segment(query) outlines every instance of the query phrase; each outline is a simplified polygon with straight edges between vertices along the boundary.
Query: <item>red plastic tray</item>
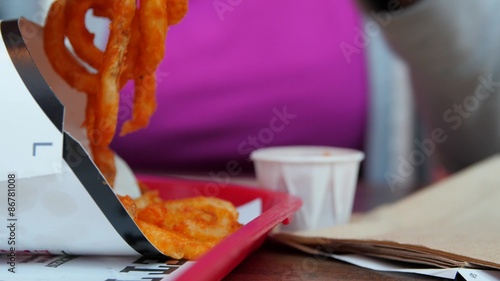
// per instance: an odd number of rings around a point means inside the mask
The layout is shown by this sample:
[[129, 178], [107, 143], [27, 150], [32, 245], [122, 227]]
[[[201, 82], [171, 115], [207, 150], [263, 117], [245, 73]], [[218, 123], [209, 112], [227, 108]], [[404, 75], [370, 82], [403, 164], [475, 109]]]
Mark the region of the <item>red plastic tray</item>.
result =
[[225, 239], [202, 257], [180, 277], [176, 281], [209, 280], [219, 280], [223, 278], [253, 251], [261, 246], [270, 231], [280, 223], [287, 224], [292, 220], [294, 214], [302, 204], [300, 199], [287, 193], [275, 192], [260, 188], [210, 182], [145, 175], [139, 175], [138, 178], [150, 188], [158, 190], [162, 199], [177, 199], [201, 195], [212, 196], [227, 200], [238, 206], [259, 198], [262, 200], [262, 214]]

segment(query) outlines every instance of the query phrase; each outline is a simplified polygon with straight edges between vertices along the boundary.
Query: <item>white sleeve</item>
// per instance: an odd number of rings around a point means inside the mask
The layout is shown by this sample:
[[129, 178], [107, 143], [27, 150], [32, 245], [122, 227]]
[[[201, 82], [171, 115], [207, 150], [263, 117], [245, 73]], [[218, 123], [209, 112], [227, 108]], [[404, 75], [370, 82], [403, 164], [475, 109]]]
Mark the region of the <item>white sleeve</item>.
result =
[[[437, 152], [440, 160], [450, 170], [455, 171], [500, 151], [500, 18], [498, 12], [500, 8], [500, 1], [496, 0], [422, 0], [407, 8], [378, 12], [366, 10], [371, 19], [379, 23], [389, 44], [409, 65], [417, 105], [428, 130], [427, 139], [418, 142], [416, 148], [429, 155]], [[360, 1], [365, 4], [370, 1]]]

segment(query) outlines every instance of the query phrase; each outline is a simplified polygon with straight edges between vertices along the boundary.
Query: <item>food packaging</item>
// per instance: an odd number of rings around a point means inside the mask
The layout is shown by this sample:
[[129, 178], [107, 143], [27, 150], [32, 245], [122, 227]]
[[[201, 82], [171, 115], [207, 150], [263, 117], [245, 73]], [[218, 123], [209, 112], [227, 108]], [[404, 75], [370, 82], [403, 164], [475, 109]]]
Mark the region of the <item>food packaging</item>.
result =
[[[145, 237], [123, 207], [116, 194], [140, 196], [137, 177], [152, 189], [159, 189], [162, 199], [175, 199], [203, 195], [207, 182], [157, 178], [146, 175], [138, 176], [116, 155], [117, 176], [113, 190], [92, 160], [85, 131], [82, 127], [86, 100], [85, 95], [70, 88], [52, 69], [43, 50], [43, 28], [25, 19], [0, 22], [0, 83], [3, 89], [0, 94], [0, 129], [2, 133], [0, 145], [0, 220], [3, 226], [0, 232], [0, 262], [6, 266], [0, 267], [0, 279], [14, 280], [75, 280], [138, 280], [156, 278], [164, 280], [188, 280], [192, 270], [199, 274], [200, 270], [207, 271], [196, 280], [210, 280], [223, 277], [253, 250], [261, 244], [270, 230], [279, 223], [288, 221], [300, 204], [300, 200], [285, 194], [264, 192], [251, 188], [229, 185], [219, 188], [217, 196], [230, 201], [239, 208], [240, 214], [249, 216], [244, 226], [206, 254], [209, 259], [201, 258], [197, 262], [175, 261], [161, 254]], [[230, 257], [220, 256], [218, 266], [211, 265], [214, 255], [220, 255], [225, 252], [230, 253]], [[100, 265], [105, 267], [100, 270], [95, 269]]]

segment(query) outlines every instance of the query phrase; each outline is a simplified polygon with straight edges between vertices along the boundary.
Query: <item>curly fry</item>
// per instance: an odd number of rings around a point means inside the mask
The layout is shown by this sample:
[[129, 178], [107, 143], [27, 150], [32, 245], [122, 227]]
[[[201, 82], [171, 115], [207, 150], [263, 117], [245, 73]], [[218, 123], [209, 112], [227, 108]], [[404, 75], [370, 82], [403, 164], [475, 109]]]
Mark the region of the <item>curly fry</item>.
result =
[[238, 212], [232, 203], [218, 198], [208, 197], [198, 197], [173, 200], [162, 200], [159, 196], [158, 191], [150, 191], [133, 201], [129, 196], [118, 196], [127, 211], [150, 242], [163, 253], [173, 258], [197, 259], [226, 237], [239, 229], [241, 226], [238, 222]]
[[187, 12], [188, 8], [188, 1], [186, 0], [168, 0], [167, 3], [168, 21], [168, 25], [170, 26], [178, 23], [183, 19]]
[[133, 80], [134, 78], [135, 67], [138, 61], [140, 49], [142, 44], [141, 40], [141, 36], [139, 28], [139, 21], [137, 12], [132, 21], [132, 25], [130, 39], [127, 50], [125, 65], [122, 74], [120, 78], [120, 88], [122, 88], [129, 80]]
[[48, 58], [56, 72], [70, 85], [77, 90], [90, 94], [96, 94], [96, 89], [98, 89], [99, 79], [99, 75], [90, 73], [79, 61], [75, 59], [66, 47], [64, 43], [65, 33], [65, 28], [66, 16], [64, 12], [67, 1], [65, 0], [57, 0], [52, 5], [48, 13], [43, 35], [44, 37], [44, 48]]
[[[154, 72], [163, 58], [165, 50], [165, 43], [168, 27], [168, 20], [167, 3], [163, 0], [143, 0], [139, 9], [139, 24], [141, 34], [148, 34], [148, 36], [142, 36], [142, 40], [144, 45], [140, 51], [139, 56], [134, 74], [135, 78], [136, 88], [134, 94], [134, 105], [132, 119], [126, 121], [123, 125], [120, 135], [123, 136], [134, 131], [136, 131], [147, 126], [150, 118], [156, 108], [156, 100], [155, 96], [156, 90], [156, 81]], [[146, 80], [153, 80], [150, 83]]]
[[139, 129], [147, 127], [151, 116], [156, 109], [156, 99], [155, 95], [156, 91], [156, 76], [155, 72], [150, 74], [145, 74], [135, 80], [136, 86], [134, 93], [134, 109], [132, 113], [132, 119], [128, 120], [122, 125], [122, 129], [119, 136], [123, 136], [129, 133], [139, 130]]
[[165, 49], [165, 43], [168, 27], [168, 17], [167, 6], [165, 0], [142, 0], [138, 11], [139, 15], [139, 25], [141, 34], [142, 34], [143, 45], [140, 52], [139, 66], [145, 71], [150, 72], [155, 70], [164, 57]]
[[94, 0], [90, 1], [69, 1], [66, 6], [66, 13], [73, 18], [67, 22], [67, 26], [66, 35], [76, 55], [96, 70], [100, 70], [102, 65], [103, 56], [103, 52], [94, 45], [94, 39], [95, 35], [91, 33], [86, 29], [85, 22], [85, 17], [88, 10], [102, 4], [103, 0]]
[[195, 260], [212, 248], [217, 243], [214, 241], [201, 241], [187, 237], [173, 231], [166, 230], [154, 225], [141, 220], [137, 220], [136, 223], [150, 242], [154, 245], [163, 253], [175, 259], [180, 259], [182, 258], [190, 260]]
[[116, 173], [116, 168], [115, 164], [114, 153], [109, 147], [105, 146], [99, 146], [91, 144], [91, 149], [94, 156], [94, 161], [99, 168], [104, 177], [108, 182], [112, 186], [113, 186]]
[[219, 241], [242, 226], [238, 222], [238, 213], [231, 203], [218, 198], [208, 197], [195, 197], [182, 199], [166, 201], [159, 203], [150, 204], [145, 208], [138, 211], [137, 218], [165, 229], [180, 233], [184, 236], [194, 238], [201, 241]]
[[123, 196], [119, 195], [117, 195], [117, 196], [124, 207], [130, 216], [131, 218], [136, 219], [137, 215], [137, 207], [133, 199], [128, 195]]
[[[130, 30], [136, 7], [135, 0], [124, 0], [114, 2], [114, 9], [115, 15], [110, 27], [110, 34], [108, 42], [103, 58], [103, 65], [101, 71], [101, 81], [99, 94], [97, 96], [95, 112], [94, 129], [99, 131], [103, 135], [98, 143], [95, 139], [91, 138], [92, 145], [95, 151], [105, 151], [111, 142], [114, 136], [116, 128], [118, 112], [121, 68], [121, 63], [124, 59], [129, 41], [130, 37]], [[114, 158], [104, 159], [100, 157], [95, 157], [96, 164], [101, 167], [107, 167], [107, 179], [113, 186], [115, 170], [109, 168], [109, 162], [114, 162]]]
[[[118, 114], [119, 90], [130, 80], [134, 80], [135, 86], [132, 118], [124, 123], [120, 133], [122, 135], [138, 130], [147, 126], [152, 115], [156, 109], [156, 70], [164, 56], [168, 26], [178, 23], [187, 12], [187, 0], [142, 0], [138, 9], [136, 0], [56, 0], [51, 7], [46, 20], [44, 36], [44, 45], [45, 51], [55, 71], [72, 87], [87, 94], [86, 117], [83, 125], [86, 126], [94, 161], [109, 183], [113, 186], [115, 172], [113, 152], [107, 148], [115, 134]], [[93, 45], [94, 35], [88, 31], [85, 25], [85, 15], [91, 8], [95, 16], [104, 17], [111, 19], [108, 43], [104, 52]], [[66, 47], [64, 41], [67, 36], [77, 57], [98, 72], [92, 74]]]

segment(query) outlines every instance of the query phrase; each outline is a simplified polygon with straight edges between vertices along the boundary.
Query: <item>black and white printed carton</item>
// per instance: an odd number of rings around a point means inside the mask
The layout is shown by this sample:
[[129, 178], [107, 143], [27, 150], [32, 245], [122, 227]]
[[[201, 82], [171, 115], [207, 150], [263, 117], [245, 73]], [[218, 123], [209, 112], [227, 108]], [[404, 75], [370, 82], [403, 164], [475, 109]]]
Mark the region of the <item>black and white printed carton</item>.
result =
[[84, 119], [86, 96], [69, 87], [53, 70], [45, 55], [43, 47], [43, 28], [23, 18], [12, 21], [0, 21], [0, 192], [0, 281], [12, 280], [172, 280], [174, 271], [181, 272], [192, 262], [173, 261], [161, 254], [145, 237], [121, 204], [116, 194], [129, 195], [134, 198], [141, 195], [134, 174], [124, 161], [116, 155], [117, 173], [114, 189], [110, 187], [90, 157], [88, 140], [81, 125]]
[[128, 194], [134, 197], [140, 195], [134, 174], [121, 159], [117, 157], [117, 178], [114, 191], [110, 187], [90, 157], [88, 140], [82, 127], [86, 100], [85, 95], [74, 90], [61, 80], [51, 67], [45, 55], [43, 47], [43, 28], [21, 18], [17, 21], [0, 22], [0, 84], [2, 88], [0, 96], [0, 129], [3, 133], [0, 142], [0, 183], [2, 187], [0, 196], [7, 200], [0, 200], [0, 216], [11, 229], [12, 240], [0, 239], [0, 250], [7, 251], [14, 247], [16, 251], [47, 251], [53, 254], [98, 255], [131, 255], [136, 254], [159, 255], [158, 251], [148, 242], [124, 209], [114, 192]]

